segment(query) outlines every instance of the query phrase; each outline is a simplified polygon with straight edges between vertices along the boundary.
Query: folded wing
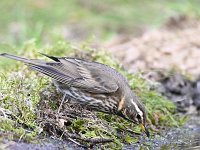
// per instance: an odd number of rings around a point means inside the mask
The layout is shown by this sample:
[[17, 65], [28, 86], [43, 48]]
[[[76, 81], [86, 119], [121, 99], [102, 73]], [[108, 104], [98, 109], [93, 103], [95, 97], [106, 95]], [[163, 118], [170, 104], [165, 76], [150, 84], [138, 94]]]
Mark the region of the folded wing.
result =
[[55, 61], [51, 62], [46, 62], [38, 60], [31, 60], [24, 58], [4, 53], [5, 54], [1, 54], [1, 56], [17, 60], [26, 63], [29, 67], [50, 77], [57, 81], [72, 87], [81, 88], [79, 89], [85, 90], [89, 92], [96, 93], [110, 93], [115, 92], [119, 88], [115, 78], [113, 77], [117, 74], [114, 73], [112, 69], [102, 64], [92, 62], [88, 62], [83, 60], [71, 58], [59, 58], [42, 54]]

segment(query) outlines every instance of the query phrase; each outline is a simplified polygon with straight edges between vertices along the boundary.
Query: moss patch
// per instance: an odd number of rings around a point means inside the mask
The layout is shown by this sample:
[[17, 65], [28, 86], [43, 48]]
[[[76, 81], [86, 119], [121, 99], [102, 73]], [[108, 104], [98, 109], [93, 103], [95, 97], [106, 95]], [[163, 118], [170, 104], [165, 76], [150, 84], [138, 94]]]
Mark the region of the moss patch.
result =
[[[1, 62], [0, 85], [1, 83], [0, 94], [0, 110], [1, 108], [0, 128], [1, 132], [15, 135], [15, 138], [26, 140], [34, 139], [35, 137], [53, 134], [55, 137], [64, 138], [74, 137], [79, 142], [84, 145], [93, 144], [87, 141], [88, 138], [97, 139], [99, 140], [112, 139], [112, 141], [102, 145], [98, 147], [105, 148], [111, 147], [119, 150], [125, 142], [129, 144], [139, 141], [137, 139], [141, 133], [139, 128], [135, 125], [115, 115], [110, 115], [98, 112], [92, 112], [73, 105], [74, 104], [66, 104], [62, 109], [61, 113], [57, 114], [57, 110], [61, 97], [51, 85], [48, 89], [44, 89], [49, 85], [50, 81], [47, 77], [41, 76], [41, 74], [28, 70], [26, 66], [18, 62], [12, 61], [7, 62], [8, 59], [0, 58]], [[42, 48], [38, 48], [33, 41], [30, 41], [25, 43], [22, 50], [18, 51], [18, 55], [30, 58], [41, 58], [37, 51], [43, 52], [51, 55], [62, 56], [74, 56], [92, 60], [93, 61], [97, 61], [108, 65], [114, 68], [124, 75], [128, 80], [133, 90], [136, 94], [145, 104], [148, 115], [148, 122], [150, 127], [154, 126], [158, 131], [160, 127], [173, 126], [179, 126], [185, 121], [175, 114], [175, 106], [160, 95], [150, 89], [148, 82], [143, 79], [140, 73], [136, 74], [130, 74], [121, 67], [118, 62], [103, 50], [92, 50], [84, 46], [80, 48], [85, 51], [76, 50], [68, 43], [61, 41], [52, 46]], [[75, 116], [68, 116], [65, 114], [70, 114], [69, 111], [73, 112]]]

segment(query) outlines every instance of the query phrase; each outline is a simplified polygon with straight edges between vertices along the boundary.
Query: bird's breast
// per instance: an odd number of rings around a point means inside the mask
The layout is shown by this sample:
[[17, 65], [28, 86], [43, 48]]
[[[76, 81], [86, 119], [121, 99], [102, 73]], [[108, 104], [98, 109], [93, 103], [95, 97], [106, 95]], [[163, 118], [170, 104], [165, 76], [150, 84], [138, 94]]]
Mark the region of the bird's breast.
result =
[[116, 94], [108, 94], [100, 93], [102, 94], [96, 93], [92, 93], [82, 90], [72, 87], [69, 88], [64, 90], [64, 93], [66, 93], [66, 95], [72, 99], [72, 102], [78, 103], [82, 105], [87, 107], [87, 108], [95, 110], [109, 113], [113, 113], [117, 112], [118, 107], [119, 99]]

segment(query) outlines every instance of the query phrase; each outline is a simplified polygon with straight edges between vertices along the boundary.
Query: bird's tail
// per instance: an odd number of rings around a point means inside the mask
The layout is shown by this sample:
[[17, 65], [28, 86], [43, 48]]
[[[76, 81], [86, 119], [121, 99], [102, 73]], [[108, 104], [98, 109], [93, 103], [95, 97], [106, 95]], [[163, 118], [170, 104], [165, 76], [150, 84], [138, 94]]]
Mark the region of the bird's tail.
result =
[[13, 55], [5, 53], [1, 53], [3, 54], [0, 54], [0, 56], [12, 59], [23, 62], [27, 64], [36, 64], [36, 61], [27, 59], [26, 58], [20, 57]]

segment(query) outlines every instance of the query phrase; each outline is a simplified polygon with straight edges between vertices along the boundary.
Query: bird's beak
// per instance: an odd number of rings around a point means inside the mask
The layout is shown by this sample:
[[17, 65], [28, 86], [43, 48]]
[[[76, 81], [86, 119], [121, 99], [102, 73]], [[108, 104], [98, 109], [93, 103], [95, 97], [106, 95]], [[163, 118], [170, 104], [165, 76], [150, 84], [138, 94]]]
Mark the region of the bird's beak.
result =
[[145, 127], [142, 123], [140, 124], [139, 125], [143, 132], [145, 132], [148, 138], [150, 135], [148, 129], [146, 127], [146, 125]]

